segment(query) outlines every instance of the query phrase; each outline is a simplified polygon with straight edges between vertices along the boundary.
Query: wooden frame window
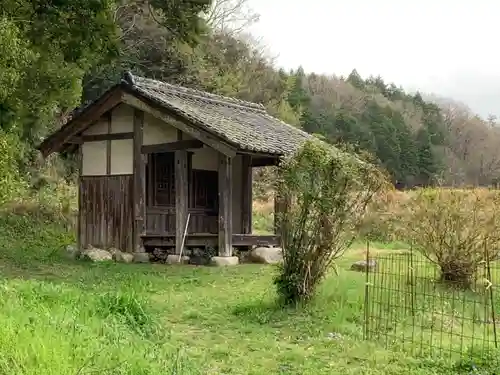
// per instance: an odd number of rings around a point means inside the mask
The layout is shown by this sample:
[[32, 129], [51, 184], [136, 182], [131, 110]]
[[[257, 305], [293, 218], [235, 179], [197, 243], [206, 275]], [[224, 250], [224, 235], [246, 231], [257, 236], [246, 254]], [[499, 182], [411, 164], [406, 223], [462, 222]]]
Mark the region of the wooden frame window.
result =
[[[175, 207], [175, 152], [167, 153], [156, 153], [148, 155], [148, 164], [146, 170], [146, 175], [147, 203], [149, 207]], [[195, 210], [206, 210], [216, 212], [218, 211], [218, 172], [216, 171], [191, 169], [191, 159], [189, 156], [188, 163], [188, 180], [189, 187], [188, 208]]]
[[148, 206], [162, 206], [175, 207], [175, 170], [174, 172], [175, 155], [172, 151], [168, 153], [149, 154], [148, 159], [147, 178]]
[[191, 171], [189, 185], [190, 185], [189, 204], [189, 209], [206, 209], [217, 212], [218, 208], [218, 171], [200, 170], [195, 170], [197, 169]]

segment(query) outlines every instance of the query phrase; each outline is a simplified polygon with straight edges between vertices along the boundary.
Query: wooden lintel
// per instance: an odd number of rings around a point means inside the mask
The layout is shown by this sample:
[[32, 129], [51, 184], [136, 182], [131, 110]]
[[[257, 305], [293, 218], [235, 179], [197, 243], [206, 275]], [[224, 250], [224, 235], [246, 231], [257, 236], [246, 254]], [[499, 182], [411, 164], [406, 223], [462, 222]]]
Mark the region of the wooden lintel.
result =
[[240, 234], [235, 234], [232, 236], [233, 246], [237, 247], [242, 246], [246, 247], [251, 246], [279, 246], [280, 242], [280, 237], [276, 235], [262, 235]]
[[181, 254], [185, 229], [187, 224], [188, 202], [188, 155], [186, 150], [177, 150], [175, 153], [175, 215], [175, 250], [176, 254]]
[[242, 164], [241, 189], [242, 187], [241, 196], [241, 204], [242, 226], [242, 234], [248, 234], [252, 233], [252, 176], [251, 155], [242, 155]]
[[150, 145], [146, 145], [142, 146], [141, 151], [144, 154], [160, 153], [165, 152], [169, 152], [181, 150], [194, 149], [203, 147], [203, 142], [196, 140], [180, 140], [180, 141], [165, 143]]
[[[280, 246], [280, 237], [275, 235], [256, 235], [234, 234], [232, 237], [232, 243], [234, 247], [266, 246]], [[175, 240], [175, 235], [170, 233], [165, 233], [161, 234], [147, 234], [141, 237], [147, 247], [170, 247], [174, 246]], [[217, 234], [201, 234], [193, 233], [187, 235], [185, 241], [185, 246], [194, 247], [217, 246]]]
[[219, 228], [218, 237], [218, 255], [228, 257], [232, 256], [232, 187], [233, 183], [232, 178], [232, 158], [231, 158], [219, 153], [218, 183], [219, 195], [219, 217], [218, 224]]
[[135, 108], [133, 119], [134, 132], [133, 143], [133, 163], [134, 181], [133, 185], [134, 197], [134, 210], [133, 247], [135, 252], [144, 252], [144, 249], [142, 245], [141, 237], [145, 232], [145, 220], [146, 216], [145, 207], [145, 166], [146, 164], [141, 153], [141, 148], [143, 141], [144, 119], [144, 112]]
[[122, 133], [113, 133], [103, 134], [85, 135], [77, 137], [72, 137], [67, 143], [80, 144], [86, 142], [103, 141], [120, 140], [129, 139], [133, 139], [134, 135], [134, 132], [126, 132]]
[[135, 108], [140, 109], [150, 114], [154, 117], [163, 121], [183, 132], [211, 147], [230, 158], [236, 155], [236, 149], [207, 131], [187, 122], [187, 121], [180, 116], [174, 113], [166, 112], [166, 110], [153, 103], [148, 103], [132, 94], [124, 93], [122, 97], [123, 102]]
[[[106, 142], [106, 174], [109, 175], [111, 174], [111, 152], [112, 154], [111, 147], [111, 139], [107, 139]], [[107, 123], [108, 127], [107, 128], [108, 134], [109, 136], [112, 130], [112, 112], [110, 111], [108, 112], [107, 113]]]
[[83, 205], [82, 201], [83, 199], [82, 184], [83, 162], [83, 155], [82, 148], [81, 144], [78, 148], [77, 160], [78, 166], [78, 210], [77, 233], [77, 250], [79, 251], [83, 250], [83, 244], [87, 242], [83, 236], [84, 232], [82, 226], [82, 211]]

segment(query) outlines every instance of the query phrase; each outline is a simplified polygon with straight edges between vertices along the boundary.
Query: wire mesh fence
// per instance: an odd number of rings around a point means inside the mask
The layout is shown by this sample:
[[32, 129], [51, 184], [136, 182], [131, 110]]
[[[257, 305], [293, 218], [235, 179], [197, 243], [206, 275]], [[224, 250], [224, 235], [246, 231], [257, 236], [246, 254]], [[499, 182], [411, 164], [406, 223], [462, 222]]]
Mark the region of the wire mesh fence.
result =
[[365, 339], [378, 341], [393, 349], [399, 349], [417, 356], [448, 358], [452, 360], [481, 356], [497, 351], [499, 343], [500, 318], [497, 314], [500, 310], [500, 260], [487, 260], [482, 263], [467, 285], [462, 282], [456, 283], [452, 280], [446, 280], [439, 267], [415, 251], [396, 252], [381, 256], [372, 259], [368, 247], [366, 263], [376, 261], [374, 270], [366, 267], [365, 312]]

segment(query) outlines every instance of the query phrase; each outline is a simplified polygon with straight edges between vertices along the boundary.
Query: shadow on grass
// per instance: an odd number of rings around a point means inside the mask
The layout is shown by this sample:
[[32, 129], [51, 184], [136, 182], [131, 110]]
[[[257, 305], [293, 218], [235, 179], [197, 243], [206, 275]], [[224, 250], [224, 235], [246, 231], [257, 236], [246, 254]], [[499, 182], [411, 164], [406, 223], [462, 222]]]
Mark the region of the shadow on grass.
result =
[[0, 256], [0, 271], [2, 279], [12, 279], [33, 280], [58, 284], [68, 284], [85, 289], [116, 285], [117, 281], [122, 284], [131, 284], [143, 275], [150, 276], [158, 275], [159, 270], [151, 269], [151, 265], [135, 265], [132, 267], [111, 262], [95, 263], [89, 262], [65, 260], [60, 258], [57, 259], [40, 261], [35, 259], [31, 260], [18, 261]]
[[231, 312], [234, 316], [241, 320], [244, 320], [249, 323], [264, 325], [274, 325], [282, 323], [289, 320], [294, 316], [304, 311], [300, 306], [285, 306], [282, 304], [275, 300], [262, 300], [260, 301], [255, 301], [244, 304], [240, 304], [233, 308]]

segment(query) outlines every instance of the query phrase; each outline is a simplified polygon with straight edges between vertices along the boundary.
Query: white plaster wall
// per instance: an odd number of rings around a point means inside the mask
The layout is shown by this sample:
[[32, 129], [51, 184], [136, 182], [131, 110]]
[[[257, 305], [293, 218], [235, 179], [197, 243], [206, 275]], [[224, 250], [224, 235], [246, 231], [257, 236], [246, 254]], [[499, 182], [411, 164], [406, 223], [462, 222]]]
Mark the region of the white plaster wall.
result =
[[[107, 157], [107, 141], [94, 141], [92, 142], [85, 142], [82, 146], [82, 175], [86, 176], [93, 175], [106, 175]], [[125, 140], [111, 140], [111, 165], [110, 174], [133, 174], [133, 139]], [[111, 116], [111, 132], [116, 133], [133, 132], [133, 108], [125, 104], [121, 104], [113, 109]], [[83, 134], [87, 135], [108, 134], [108, 118], [104, 115], [97, 123], [85, 130]]]
[[190, 150], [193, 151], [192, 160], [192, 168], [195, 169], [217, 171], [218, 169], [218, 152], [215, 150], [207, 146], [202, 147], [204, 148]]
[[82, 133], [85, 135], [89, 135], [104, 134], [108, 133], [108, 120], [104, 117], [91, 126]]
[[152, 116], [145, 112], [144, 120], [144, 124], [143, 145], [150, 145], [177, 141], [177, 129], [156, 118]]
[[133, 118], [134, 112], [133, 107], [125, 104], [121, 104], [114, 108], [112, 112], [111, 133], [124, 133], [133, 132]]
[[[125, 140], [111, 140], [111, 164], [110, 173], [111, 175], [118, 174], [133, 174], [133, 139], [127, 139]], [[134, 108], [125, 104], [121, 104], [114, 108], [112, 112], [111, 133], [124, 133], [133, 132], [133, 124]]]
[[98, 141], [94, 142], [87, 142], [82, 145], [82, 175], [87, 176], [91, 176], [106, 175], [106, 141]]
[[[178, 132], [176, 128], [154, 117], [147, 113], [144, 114], [144, 125], [143, 144], [148, 145], [171, 142], [178, 141]], [[133, 140], [113, 140], [111, 143], [111, 174], [129, 174], [133, 173]], [[98, 142], [86, 142], [83, 153], [83, 163], [85, 166], [82, 171], [83, 175], [106, 175], [106, 141]], [[121, 104], [113, 109], [111, 116], [111, 133], [124, 133], [133, 132], [133, 124], [134, 108], [125, 104]], [[216, 151], [208, 147], [193, 150], [193, 168], [205, 170], [218, 170], [218, 155]], [[103, 134], [107, 134], [108, 130], [108, 120], [106, 116], [102, 116], [104, 117], [84, 132], [85, 135]], [[187, 140], [194, 138], [183, 132], [182, 139]]]
[[111, 175], [120, 174], [133, 174], [133, 139], [127, 139], [125, 140], [111, 140], [111, 165], [110, 172]]

